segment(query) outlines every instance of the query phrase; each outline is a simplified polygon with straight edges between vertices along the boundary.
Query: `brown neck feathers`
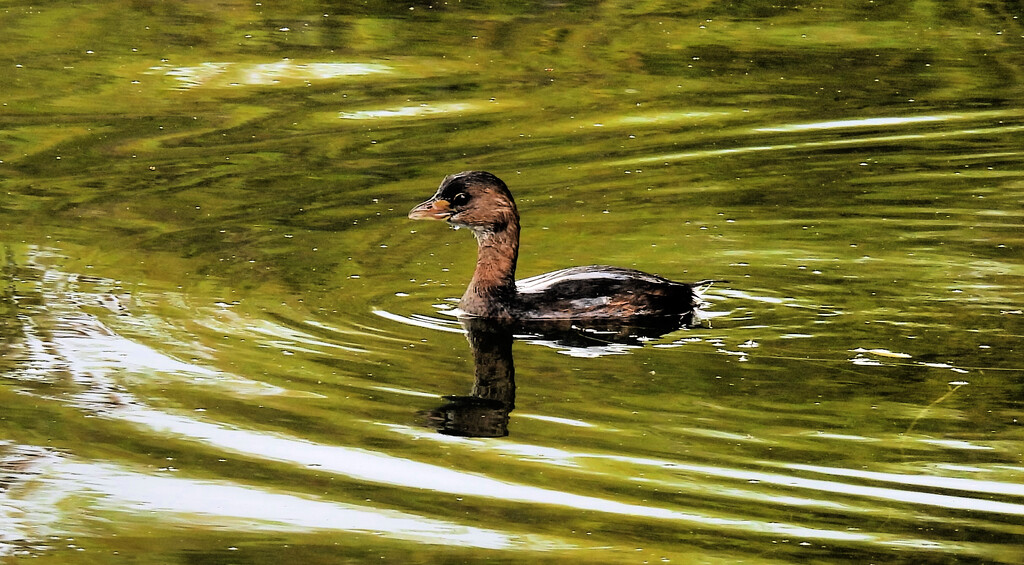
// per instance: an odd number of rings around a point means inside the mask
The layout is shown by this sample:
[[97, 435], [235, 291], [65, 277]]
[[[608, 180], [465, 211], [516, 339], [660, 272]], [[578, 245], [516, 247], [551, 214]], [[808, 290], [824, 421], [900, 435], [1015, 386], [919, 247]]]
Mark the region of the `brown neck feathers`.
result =
[[515, 297], [515, 272], [518, 254], [519, 238], [519, 225], [517, 217], [513, 217], [508, 223], [485, 229], [473, 230], [478, 242], [478, 253], [477, 262], [473, 277], [460, 303], [460, 309], [470, 315], [497, 317], [508, 317], [507, 308], [513, 304]]

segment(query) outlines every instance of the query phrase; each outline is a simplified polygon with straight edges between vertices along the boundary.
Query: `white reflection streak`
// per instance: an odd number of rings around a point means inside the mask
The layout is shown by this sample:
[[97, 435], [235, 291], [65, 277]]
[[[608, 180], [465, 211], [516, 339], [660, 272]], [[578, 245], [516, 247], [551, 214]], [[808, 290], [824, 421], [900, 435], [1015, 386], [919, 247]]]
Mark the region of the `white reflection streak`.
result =
[[672, 464], [671, 468], [728, 478], [744, 480], [755, 480], [761, 482], [781, 485], [789, 487], [809, 489], [832, 493], [840, 493], [864, 497], [953, 509], [981, 511], [1024, 516], [1024, 505], [981, 499], [886, 488], [864, 486], [814, 479], [805, 479], [791, 476], [686, 464]]
[[[182, 362], [160, 353], [151, 348], [124, 338], [117, 334], [107, 335], [98, 335], [91, 333], [85, 337], [75, 337], [55, 336], [52, 341], [61, 352], [72, 373], [77, 375], [102, 373], [114, 367], [128, 371], [144, 373], [153, 372], [211, 377], [217, 375], [217, 372], [197, 365]], [[90, 319], [82, 319], [82, 328], [94, 320]]]
[[430, 318], [422, 317], [406, 317], [383, 310], [373, 310], [372, 313], [389, 320], [404, 324], [440, 331], [455, 333], [466, 333], [461, 327], [454, 327], [446, 326], [433, 322]]
[[732, 112], [667, 112], [658, 114], [626, 116], [620, 118], [608, 120], [609, 125], [622, 125], [649, 124], [673, 122], [718, 116], [729, 116]]
[[776, 304], [791, 305], [788, 300], [775, 297], [761, 296], [753, 295], [743, 291], [731, 289], [720, 289], [719, 293], [732, 298], [738, 298], [762, 302]]
[[783, 144], [741, 147], [702, 151], [685, 152], [617, 160], [610, 165], [619, 166], [641, 163], [664, 161], [671, 161], [764, 151], [814, 148], [853, 145], [887, 143], [899, 141], [920, 140], [968, 135], [978, 135], [1024, 131], [1024, 126], [1000, 126], [998, 127], [984, 128], [956, 131], [944, 131], [914, 134], [906, 134], [883, 136], [878, 136]]
[[297, 63], [291, 60], [284, 60], [276, 62], [248, 64], [229, 62], [206, 62], [195, 66], [183, 67], [158, 66], [150, 68], [151, 72], [161, 72], [178, 80], [183, 88], [193, 88], [206, 85], [219, 78], [223, 84], [233, 79], [235, 85], [270, 85], [282, 79], [301, 80], [329, 80], [353, 76], [362, 76], [372, 74], [389, 73], [392, 69], [386, 65], [371, 63]]
[[247, 65], [242, 65], [239, 70], [244, 77], [244, 84], [253, 85], [261, 85], [272, 84], [277, 78], [312, 79], [326, 80], [344, 77], [389, 72], [389, 68], [382, 65], [350, 63], [325, 63], [297, 64], [289, 60], [277, 62]]
[[[364, 348], [322, 340], [309, 333], [270, 320], [246, 318], [228, 310], [220, 309], [213, 315], [204, 317], [204, 327], [229, 335], [233, 333], [247, 332], [268, 345], [276, 347], [319, 354], [324, 351], [310, 348], [338, 349], [358, 353], [368, 353]], [[309, 325], [341, 334], [370, 335], [365, 333], [346, 330], [306, 321]]]
[[[199, 86], [219, 75], [224, 73], [231, 63], [206, 62], [198, 66], [190, 67], [182, 67], [167, 69], [165, 74], [179, 80], [185, 88], [190, 88]], [[162, 67], [153, 67], [151, 70], [157, 71], [162, 70]]]
[[887, 126], [915, 123], [945, 121], [957, 119], [963, 119], [968, 116], [956, 114], [948, 115], [901, 117], [885, 117], [843, 120], [800, 124], [795, 124], [773, 127], [757, 128], [753, 131], [766, 132], [781, 132], [862, 127]]
[[[931, 488], [942, 488], [981, 493], [1007, 495], [1024, 496], [1024, 485], [1010, 483], [951, 477], [929, 476], [886, 473], [796, 464], [784, 464], [784, 468], [841, 476], [851, 477]], [[1022, 505], [1014, 505], [1023, 509]]]
[[419, 542], [491, 549], [505, 549], [518, 544], [519, 538], [494, 531], [425, 518], [405, 513], [316, 500], [292, 495], [271, 493], [238, 485], [173, 477], [160, 477], [126, 471], [104, 464], [65, 462], [54, 465], [49, 472], [56, 475], [48, 480], [51, 489], [79, 496], [83, 489], [100, 494], [105, 498], [99, 504], [116, 510], [128, 507], [141, 511], [181, 514], [191, 522], [204, 521], [216, 523], [240, 519], [254, 521], [246, 524], [246, 528], [268, 530], [340, 530], [389, 535], [395, 538]]
[[224, 449], [247, 455], [311, 467], [364, 481], [459, 495], [492, 498], [509, 501], [570, 507], [577, 510], [593, 511], [639, 517], [688, 522], [703, 525], [773, 534], [842, 541], [874, 541], [876, 536], [864, 533], [826, 530], [762, 521], [712, 517], [626, 503], [511, 483], [355, 448], [317, 444], [302, 440], [237, 429], [164, 413], [139, 406], [131, 406], [107, 412], [107, 416], [139, 424], [157, 431], [178, 434]]
[[[975, 498], [845, 484], [832, 481], [809, 479], [777, 474], [701, 465], [685, 464], [659, 459], [589, 453], [578, 453], [552, 448], [544, 448], [545, 457], [564, 466], [578, 466], [579, 460], [587, 458], [622, 462], [640, 466], [655, 467], [670, 471], [677, 470], [724, 478], [766, 483], [833, 493], [838, 493], [955, 509], [973, 510], [1015, 515], [1024, 515], [1024, 505]], [[934, 488], [946, 488], [978, 493], [1024, 495], [1024, 485], [990, 481], [980, 481], [969, 479], [891, 474], [793, 464], [780, 464], [768, 462], [760, 462], [765, 465], [780, 466], [784, 468], [847, 476]], [[512, 453], [527, 451], [525, 447], [510, 449], [508, 445], [502, 445], [501, 452]], [[400, 426], [390, 426], [395, 432], [409, 433]], [[659, 482], [653, 479], [643, 479], [648, 482]]]
[[962, 440], [953, 440], [931, 439], [923, 438], [916, 440], [923, 443], [951, 449], [990, 451], [996, 449], [991, 446], [978, 445]]
[[469, 111], [475, 109], [473, 105], [462, 103], [427, 105], [401, 107], [397, 109], [387, 109], [365, 110], [339, 113], [339, 118], [344, 119], [356, 120], [381, 119], [423, 116], [427, 115]]
[[576, 358], [597, 358], [609, 355], [623, 355], [628, 354], [631, 350], [641, 348], [637, 345], [610, 343], [603, 345], [582, 347], [566, 345], [558, 341], [537, 339], [529, 339], [529, 336], [525, 336], [529, 343], [536, 345], [550, 348], [556, 350], [557, 353]]
[[[256, 395], [295, 395], [299, 393], [260, 381], [255, 381], [176, 360], [149, 347], [132, 341], [110, 331], [92, 316], [84, 316], [74, 322], [81, 335], [55, 335], [50, 339], [54, 350], [60, 353], [59, 362], [52, 361], [56, 367], [63, 363], [79, 383], [89, 383], [98, 378], [106, 382], [105, 375], [113, 371], [151, 375], [155, 373], [180, 377], [192, 377], [192, 382], [231, 386], [235, 392]], [[102, 382], [106, 387], [95, 384], [89, 388], [91, 392], [117, 390], [113, 383]]]
[[579, 420], [544, 415], [523, 413], [517, 412], [517, 417], [537, 420], [577, 427], [583, 427], [592, 428], [597, 427], [593, 424]]
[[[662, 460], [583, 453], [574, 456], [620, 461], [672, 470], [679, 470], [726, 478], [782, 485], [788, 487], [808, 489], [939, 507], [951, 509], [971, 510], [1024, 516], [1024, 505], [981, 499], [877, 487], [871, 487], [761, 472], [677, 463]], [[786, 468], [904, 483], [933, 488], [948, 488], [983, 493], [1006, 494], [1022, 494], [1020, 486], [1007, 483], [990, 482], [965, 479], [886, 474], [792, 464], [775, 465]], [[767, 465], [773, 465], [770, 461], [761, 463]]]

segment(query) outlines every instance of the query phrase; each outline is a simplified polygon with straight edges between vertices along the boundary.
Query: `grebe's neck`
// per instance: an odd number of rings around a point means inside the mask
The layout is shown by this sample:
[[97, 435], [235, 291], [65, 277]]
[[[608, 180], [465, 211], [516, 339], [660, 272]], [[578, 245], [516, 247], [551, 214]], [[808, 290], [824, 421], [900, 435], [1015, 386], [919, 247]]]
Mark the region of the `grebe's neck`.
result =
[[460, 302], [460, 309], [471, 315], [493, 317], [509, 317], [508, 309], [514, 302], [516, 290], [515, 283], [515, 272], [518, 254], [520, 225], [517, 218], [512, 218], [509, 222], [495, 229], [473, 229], [478, 243], [478, 253], [476, 266], [473, 277]]

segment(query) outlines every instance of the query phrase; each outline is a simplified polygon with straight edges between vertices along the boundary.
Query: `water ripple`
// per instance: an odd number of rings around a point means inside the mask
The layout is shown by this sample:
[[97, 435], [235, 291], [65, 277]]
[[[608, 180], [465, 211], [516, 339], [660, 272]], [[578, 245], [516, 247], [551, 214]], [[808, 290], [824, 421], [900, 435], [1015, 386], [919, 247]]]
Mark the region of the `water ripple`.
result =
[[816, 141], [755, 145], [716, 149], [677, 152], [655, 155], [640, 156], [613, 161], [606, 164], [613, 166], [628, 166], [640, 163], [665, 162], [744, 154], [757, 152], [784, 151], [866, 145], [882, 145], [910, 141], [919, 141], [968, 136], [1004, 134], [1024, 131], [1024, 125], [1004, 125], [996, 126], [969, 128], [953, 131], [941, 131], [891, 135], [854, 137]]
[[288, 59], [270, 63], [206, 62], [191, 66], [183, 66], [161, 65], [150, 68], [150, 73], [162, 73], [178, 81], [180, 88], [187, 89], [208, 86], [220, 87], [235, 86], [255, 86], [272, 85], [287, 81], [333, 80], [347, 77], [389, 73], [393, 70], [387, 65], [375, 63], [324, 62], [299, 63]]
[[[95, 508], [107, 512], [158, 513], [162, 521], [177, 521], [194, 526], [273, 532], [347, 531], [427, 544], [490, 549], [540, 551], [562, 550], [575, 547], [571, 544], [540, 536], [512, 534], [430, 518], [404, 512], [323, 500], [309, 496], [274, 492], [226, 481], [201, 480], [139, 473], [116, 465], [58, 457], [38, 448], [15, 446], [6, 451], [16, 452], [21, 466], [31, 464], [34, 481], [45, 481], [46, 489], [33, 489], [32, 484], [18, 485], [16, 499], [0, 494], [6, 508], [25, 511], [22, 518], [3, 522], [8, 534], [15, 533], [24, 539], [36, 537], [46, 522], [55, 522], [65, 499], [88, 497]], [[17, 546], [18, 542], [8, 536], [7, 544]], [[5, 466], [14, 464], [8, 455]], [[0, 539], [0, 555], [4, 544]]]
[[1021, 112], [1015, 111], [987, 111], [979, 112], [916, 116], [897, 116], [862, 118], [772, 126], [757, 128], [753, 131], [764, 132], [783, 132], [838, 129], [864, 127], [898, 126], [902, 125], [970, 119], [985, 119], [1015, 117], [1020, 116]]

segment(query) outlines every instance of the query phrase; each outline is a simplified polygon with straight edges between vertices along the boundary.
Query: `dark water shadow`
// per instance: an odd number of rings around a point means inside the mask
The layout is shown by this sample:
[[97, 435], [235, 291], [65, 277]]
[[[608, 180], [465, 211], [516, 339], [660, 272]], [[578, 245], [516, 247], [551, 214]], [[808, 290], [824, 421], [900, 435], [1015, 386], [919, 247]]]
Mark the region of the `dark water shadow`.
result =
[[464, 328], [474, 361], [474, 381], [470, 395], [445, 395], [446, 403], [425, 413], [429, 426], [443, 434], [466, 437], [504, 437], [508, 435], [510, 415], [515, 406], [515, 371], [513, 353], [513, 342], [518, 340], [560, 348], [587, 351], [590, 356], [621, 352], [621, 347], [641, 347], [643, 343], [692, 324], [693, 316], [689, 314], [683, 318], [647, 320], [640, 324], [624, 324], [620, 322], [602, 322], [555, 321], [511, 323], [479, 318], [461, 318], [460, 322]]

